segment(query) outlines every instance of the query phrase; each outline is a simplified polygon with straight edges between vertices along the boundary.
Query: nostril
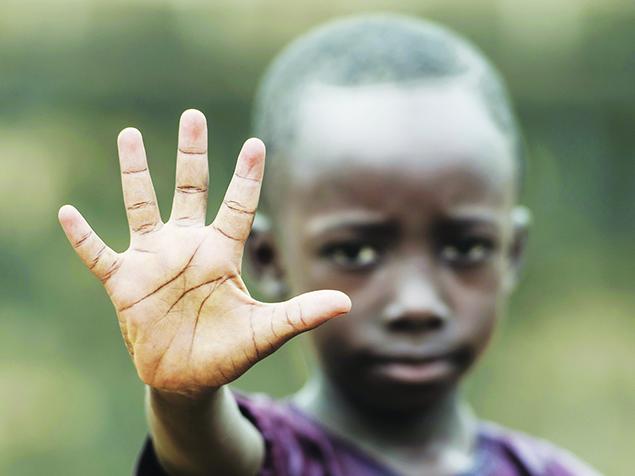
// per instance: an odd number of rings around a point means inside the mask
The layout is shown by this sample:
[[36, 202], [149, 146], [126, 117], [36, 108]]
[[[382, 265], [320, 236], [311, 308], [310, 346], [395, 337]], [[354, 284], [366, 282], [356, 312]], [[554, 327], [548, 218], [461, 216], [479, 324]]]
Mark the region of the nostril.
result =
[[406, 332], [410, 333], [415, 332], [425, 332], [439, 330], [443, 325], [444, 320], [437, 316], [428, 316], [424, 317], [420, 316], [416, 317], [409, 317], [405, 316], [391, 321], [389, 325], [390, 330], [397, 332]]

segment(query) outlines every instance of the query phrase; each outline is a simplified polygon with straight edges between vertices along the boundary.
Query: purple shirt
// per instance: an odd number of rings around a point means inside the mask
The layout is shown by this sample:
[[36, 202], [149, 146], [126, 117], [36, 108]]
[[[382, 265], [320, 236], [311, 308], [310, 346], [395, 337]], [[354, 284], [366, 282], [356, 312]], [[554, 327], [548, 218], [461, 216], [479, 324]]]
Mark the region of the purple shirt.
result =
[[[333, 434], [289, 402], [276, 402], [269, 398], [261, 395], [246, 397], [242, 395], [236, 395], [241, 411], [260, 431], [266, 443], [266, 458], [260, 476], [400, 476], [392, 470], [384, 466], [352, 444]], [[480, 422], [478, 434], [474, 469], [460, 476], [599, 476], [596, 472], [578, 460], [569, 453], [546, 442], [490, 423]], [[155, 476], [164, 475], [157, 462], [150, 439], [140, 456], [136, 476]]]

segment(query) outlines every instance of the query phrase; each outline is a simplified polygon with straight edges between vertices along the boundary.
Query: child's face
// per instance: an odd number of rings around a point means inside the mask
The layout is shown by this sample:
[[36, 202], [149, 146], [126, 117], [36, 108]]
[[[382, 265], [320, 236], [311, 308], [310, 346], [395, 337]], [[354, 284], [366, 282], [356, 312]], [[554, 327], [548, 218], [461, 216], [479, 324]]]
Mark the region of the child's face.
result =
[[318, 356], [327, 376], [349, 397], [377, 409], [411, 411], [451, 388], [485, 347], [491, 335], [501, 303], [512, 281], [516, 233], [512, 218], [515, 196], [515, 165], [510, 141], [493, 122], [480, 98], [463, 82], [445, 82], [414, 87], [382, 86], [343, 88], [316, 86], [305, 96], [298, 123], [297, 138], [289, 149], [290, 177], [284, 206], [277, 210], [277, 254], [291, 294], [324, 288], [340, 289], [350, 296], [354, 305], [349, 316], [331, 321], [312, 332]]

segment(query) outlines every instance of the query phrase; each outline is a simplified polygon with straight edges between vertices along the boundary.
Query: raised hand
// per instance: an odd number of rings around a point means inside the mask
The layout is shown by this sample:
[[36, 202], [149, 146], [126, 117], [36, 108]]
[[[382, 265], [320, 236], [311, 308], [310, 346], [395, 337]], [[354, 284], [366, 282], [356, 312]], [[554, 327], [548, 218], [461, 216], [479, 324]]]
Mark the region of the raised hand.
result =
[[256, 301], [249, 294], [241, 278], [241, 264], [244, 244], [249, 234], [256, 210], [264, 169], [265, 149], [261, 141], [252, 138], [246, 141], [239, 155], [233, 176], [218, 214], [210, 225], [205, 224], [208, 188], [207, 135], [206, 119], [200, 111], [188, 110], [181, 117], [178, 142], [175, 192], [170, 220], [162, 222], [148, 167], [141, 135], [135, 128], [123, 129], [118, 138], [118, 144], [124, 200], [131, 234], [130, 247], [122, 253], [116, 253], [104, 243], [75, 208], [67, 205], [59, 210], [59, 220], [71, 244], [86, 265], [102, 282], [114, 305], [125, 343], [141, 379], [152, 387], [168, 391], [191, 394], [231, 382], [258, 361], [278, 348], [290, 338], [350, 310], [350, 299], [339, 291], [318, 291], [304, 294], [282, 303], [269, 304]]

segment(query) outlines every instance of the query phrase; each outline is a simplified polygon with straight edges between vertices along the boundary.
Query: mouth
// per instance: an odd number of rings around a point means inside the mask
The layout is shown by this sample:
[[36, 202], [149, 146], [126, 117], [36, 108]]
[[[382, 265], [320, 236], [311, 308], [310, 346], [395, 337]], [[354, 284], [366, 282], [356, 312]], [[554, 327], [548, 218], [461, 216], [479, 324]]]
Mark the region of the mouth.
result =
[[460, 366], [457, 357], [452, 354], [445, 354], [434, 356], [407, 356], [391, 355], [375, 356], [371, 365], [371, 372], [374, 377], [380, 380], [411, 385], [419, 385], [426, 384], [448, 379], [458, 371]]

